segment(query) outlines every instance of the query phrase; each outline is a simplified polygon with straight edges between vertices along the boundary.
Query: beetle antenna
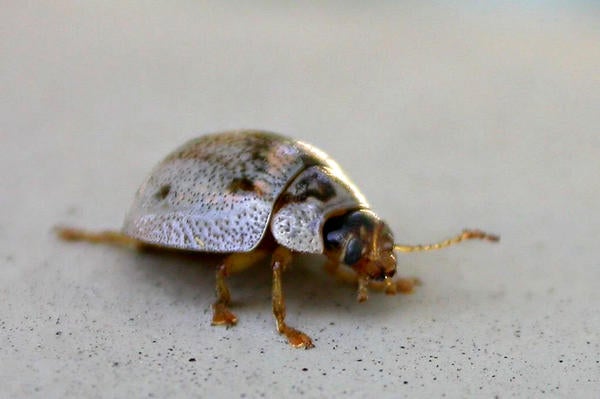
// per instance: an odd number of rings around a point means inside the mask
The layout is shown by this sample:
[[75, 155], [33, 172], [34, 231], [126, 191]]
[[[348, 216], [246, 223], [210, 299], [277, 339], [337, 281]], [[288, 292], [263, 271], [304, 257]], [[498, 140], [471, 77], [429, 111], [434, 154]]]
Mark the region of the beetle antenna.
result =
[[484, 240], [492, 242], [499, 242], [500, 236], [489, 234], [479, 230], [464, 230], [461, 234], [441, 242], [432, 244], [420, 245], [409, 245], [395, 244], [394, 249], [401, 252], [415, 252], [435, 250], [451, 246], [459, 243], [463, 241], [475, 239]]

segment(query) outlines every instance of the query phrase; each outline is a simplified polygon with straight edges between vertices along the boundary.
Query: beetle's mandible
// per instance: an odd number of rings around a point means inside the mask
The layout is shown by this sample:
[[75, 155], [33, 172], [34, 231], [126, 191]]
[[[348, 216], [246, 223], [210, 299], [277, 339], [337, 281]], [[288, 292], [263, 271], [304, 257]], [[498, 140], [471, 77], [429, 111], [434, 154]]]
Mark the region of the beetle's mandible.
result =
[[217, 325], [235, 325], [238, 318], [229, 310], [230, 294], [225, 278], [231, 273], [247, 267], [270, 255], [273, 279], [272, 294], [273, 312], [279, 333], [285, 335], [292, 346], [302, 348], [314, 347], [310, 337], [286, 324], [282, 276], [293, 255], [301, 253], [323, 254], [326, 258], [325, 268], [329, 273], [358, 284], [358, 301], [366, 301], [369, 287], [391, 294], [411, 291], [417, 280], [396, 277], [396, 260], [394, 251], [407, 252], [440, 249], [468, 239], [498, 241], [499, 237], [476, 230], [465, 230], [460, 235], [436, 244], [411, 246], [395, 244], [390, 228], [370, 208], [365, 198], [331, 158], [311, 145], [269, 132], [242, 130], [202, 136], [188, 142], [173, 152], [157, 165], [137, 192], [121, 231], [93, 232], [65, 227], [56, 229], [62, 239], [116, 244], [222, 254], [222, 261], [216, 271], [216, 301], [213, 305], [212, 324]]

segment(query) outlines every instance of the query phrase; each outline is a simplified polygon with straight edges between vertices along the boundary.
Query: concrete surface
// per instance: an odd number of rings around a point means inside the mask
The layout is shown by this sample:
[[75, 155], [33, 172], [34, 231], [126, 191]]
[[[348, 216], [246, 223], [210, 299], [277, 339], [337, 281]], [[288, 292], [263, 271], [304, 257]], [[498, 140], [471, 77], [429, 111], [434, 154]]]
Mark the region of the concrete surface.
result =
[[[600, 12], [591, 2], [523, 2], [451, 5], [417, 2], [343, 2], [301, 6], [286, 2], [75, 2], [7, 1], [0, 9], [0, 299], [0, 396], [8, 398], [185, 397], [597, 397], [600, 390], [600, 205]], [[441, 252], [399, 256], [401, 272], [425, 281], [413, 296], [389, 297], [373, 294], [367, 304], [355, 304], [355, 289], [329, 279], [316, 259], [301, 260], [286, 278], [290, 323], [313, 336], [317, 348], [307, 351], [292, 350], [276, 332], [270, 312], [268, 267], [259, 268], [231, 279], [240, 324], [232, 329], [210, 327], [213, 276], [206, 262], [134, 253], [121, 249], [59, 242], [50, 231], [57, 222], [96, 228], [119, 227], [134, 192], [152, 165], [181, 142], [202, 132], [251, 126], [286, 133], [313, 143], [332, 154], [362, 188], [376, 211], [394, 227], [398, 241], [416, 243], [440, 239], [467, 227], [480, 227], [503, 235], [500, 245], [471, 243]]]

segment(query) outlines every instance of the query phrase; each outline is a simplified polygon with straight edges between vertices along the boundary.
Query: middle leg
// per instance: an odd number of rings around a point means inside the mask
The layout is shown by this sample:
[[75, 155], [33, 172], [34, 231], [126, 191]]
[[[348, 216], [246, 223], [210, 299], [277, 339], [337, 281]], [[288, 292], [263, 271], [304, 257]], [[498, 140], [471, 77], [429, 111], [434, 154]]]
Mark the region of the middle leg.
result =
[[216, 278], [216, 293], [217, 299], [213, 306], [213, 314], [212, 325], [221, 325], [232, 326], [236, 324], [238, 320], [236, 316], [229, 309], [229, 305], [231, 301], [231, 297], [230, 292], [225, 280], [228, 274], [229, 258], [231, 257], [227, 257], [222, 264], [217, 267]]
[[285, 335], [290, 345], [297, 348], [303, 348], [308, 349], [314, 347], [311, 338], [302, 332], [289, 326], [285, 322], [286, 311], [282, 285], [282, 276], [283, 272], [290, 262], [292, 257], [291, 252], [280, 245], [273, 253], [272, 262], [273, 281], [272, 292], [272, 299], [273, 313], [276, 320], [277, 328], [279, 333]]
[[213, 314], [212, 325], [219, 325], [232, 326], [236, 324], [238, 320], [236, 316], [228, 309], [231, 302], [231, 295], [226, 280], [229, 274], [241, 271], [253, 265], [263, 259], [267, 254], [267, 252], [259, 249], [248, 253], [234, 253], [226, 256], [221, 264], [217, 267], [216, 276], [216, 295], [217, 299], [213, 306]]

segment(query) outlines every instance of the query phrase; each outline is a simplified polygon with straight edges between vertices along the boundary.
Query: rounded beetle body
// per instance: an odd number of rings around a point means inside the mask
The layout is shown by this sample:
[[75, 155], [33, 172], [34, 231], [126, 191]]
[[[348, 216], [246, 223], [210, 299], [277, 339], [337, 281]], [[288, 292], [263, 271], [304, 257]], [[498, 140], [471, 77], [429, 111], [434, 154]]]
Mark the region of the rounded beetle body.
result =
[[95, 232], [66, 227], [57, 229], [62, 239], [132, 246], [138, 248], [146, 246], [223, 254], [223, 258], [216, 271], [216, 301], [213, 305], [212, 325], [235, 325], [238, 319], [230, 310], [231, 297], [226, 281], [228, 274], [249, 266], [270, 253], [273, 277], [272, 290], [272, 303], [277, 329], [293, 347], [310, 348], [314, 346], [309, 336], [285, 323], [286, 311], [282, 286], [282, 275], [294, 252], [320, 254], [327, 256], [326, 270], [344, 280], [358, 284], [358, 301], [366, 300], [369, 287], [390, 293], [411, 292], [417, 279], [392, 278], [396, 272], [395, 251], [409, 252], [439, 249], [470, 239], [497, 241], [498, 237], [475, 230], [466, 230], [456, 237], [434, 244], [416, 246], [395, 244], [391, 230], [370, 208], [364, 197], [329, 156], [308, 144], [264, 131], [241, 130], [203, 136], [188, 142], [173, 152], [157, 165], [136, 193], [121, 232], [109, 231]]
[[366, 200], [335, 162], [323, 152], [305, 143], [267, 132], [242, 130], [208, 135], [189, 141], [169, 155], [155, 168], [137, 192], [124, 224], [123, 233], [143, 242], [163, 247], [205, 252], [232, 253], [250, 252], [258, 246], [269, 230], [277, 243], [293, 251], [308, 253], [323, 253], [325, 249], [322, 228], [327, 219], [349, 211], [368, 208]]

